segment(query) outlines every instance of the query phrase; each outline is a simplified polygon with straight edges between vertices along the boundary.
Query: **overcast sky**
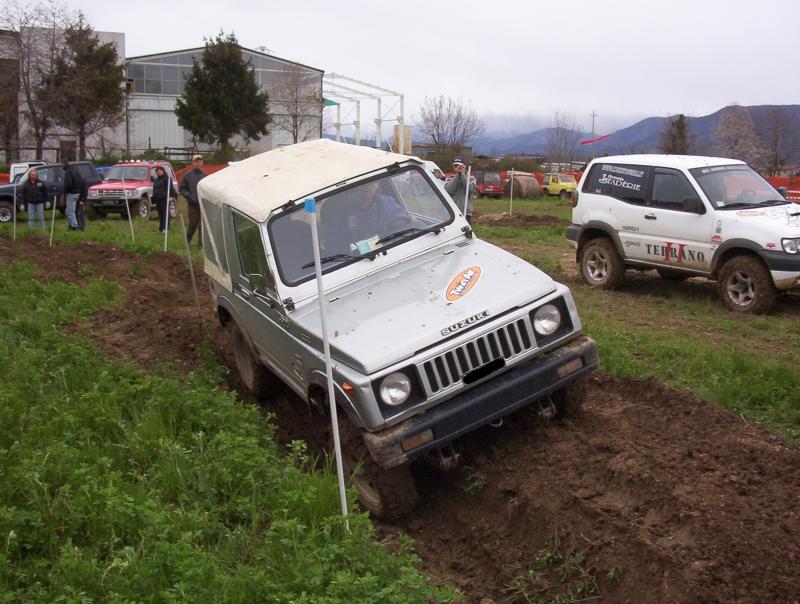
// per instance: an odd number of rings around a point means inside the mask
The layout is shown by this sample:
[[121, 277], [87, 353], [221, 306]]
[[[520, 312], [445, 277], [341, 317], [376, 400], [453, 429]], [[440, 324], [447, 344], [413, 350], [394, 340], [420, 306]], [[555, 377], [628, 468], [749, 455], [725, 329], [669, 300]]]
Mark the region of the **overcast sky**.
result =
[[644, 116], [683, 113], [700, 116], [730, 104], [792, 104], [800, 102], [799, 0], [724, 1], [680, 0], [574, 0], [570, 2], [502, 1], [468, 1], [447, 3], [434, 1], [292, 0], [245, 2], [240, 0], [179, 2], [149, 1], [67, 0], [72, 7], [84, 11], [94, 29], [125, 32], [128, 56], [203, 46], [203, 39], [220, 31], [234, 32], [243, 46], [253, 48], [264, 46], [276, 55], [405, 93], [407, 114], [413, 118], [426, 95], [444, 94], [468, 100], [481, 114], [535, 118], [546, 125], [555, 110], [575, 115], [577, 124], [590, 131], [592, 109], [598, 111], [596, 131], [603, 132], [626, 125]]

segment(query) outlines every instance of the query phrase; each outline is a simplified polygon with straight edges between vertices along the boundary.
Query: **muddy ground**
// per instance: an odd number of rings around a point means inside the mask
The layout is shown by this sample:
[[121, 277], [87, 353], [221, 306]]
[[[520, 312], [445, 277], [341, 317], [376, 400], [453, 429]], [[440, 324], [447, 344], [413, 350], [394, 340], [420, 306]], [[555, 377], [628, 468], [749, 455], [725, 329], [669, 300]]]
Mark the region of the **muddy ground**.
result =
[[[555, 423], [542, 423], [530, 409], [511, 417], [499, 428], [481, 430], [457, 445], [464, 461], [459, 469], [445, 476], [423, 466], [414, 471], [422, 497], [417, 509], [397, 524], [376, 523], [377, 534], [392, 544], [401, 533], [411, 537], [425, 571], [441, 583], [459, 587], [468, 602], [728, 602], [800, 602], [800, 455], [767, 429], [746, 423], [728, 411], [652, 380], [616, 380], [598, 373], [591, 381], [589, 400], [579, 417]], [[91, 328], [81, 330], [114, 360], [135, 362], [146, 368], [168, 364], [183, 372], [195, 366], [208, 341], [224, 360], [233, 362], [226, 333], [215, 325], [203, 272], [197, 271], [202, 310], [194, 307], [186, 261], [169, 253], [144, 257], [91, 242], [49, 250], [46, 240], [30, 237], [13, 242], [0, 238], [0, 260], [31, 259], [39, 266], [41, 278], [82, 282], [97, 275], [121, 283], [127, 293], [122, 307], [96, 317]], [[277, 413], [282, 439], [307, 437], [308, 411], [287, 394], [259, 404]], [[229, 376], [229, 387], [236, 388], [235, 370]]]

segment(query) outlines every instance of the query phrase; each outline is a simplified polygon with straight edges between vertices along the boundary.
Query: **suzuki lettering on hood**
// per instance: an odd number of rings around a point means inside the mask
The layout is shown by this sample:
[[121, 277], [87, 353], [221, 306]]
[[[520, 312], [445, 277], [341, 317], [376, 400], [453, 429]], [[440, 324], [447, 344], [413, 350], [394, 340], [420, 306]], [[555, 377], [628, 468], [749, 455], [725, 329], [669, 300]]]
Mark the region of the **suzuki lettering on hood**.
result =
[[470, 291], [475, 286], [481, 275], [481, 268], [478, 266], [471, 266], [455, 276], [449, 284], [446, 290], [446, 300], [450, 302], [458, 301]]
[[481, 320], [489, 316], [489, 310], [484, 310], [484, 311], [460, 321], [441, 330], [441, 336], [447, 336], [455, 332], [475, 324]]

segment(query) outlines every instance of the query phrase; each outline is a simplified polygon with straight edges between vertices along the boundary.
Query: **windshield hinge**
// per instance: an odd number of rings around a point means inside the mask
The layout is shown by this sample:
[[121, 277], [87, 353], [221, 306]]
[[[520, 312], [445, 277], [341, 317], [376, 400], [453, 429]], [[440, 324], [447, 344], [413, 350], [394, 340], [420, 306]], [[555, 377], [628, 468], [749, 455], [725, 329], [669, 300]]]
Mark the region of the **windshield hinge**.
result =
[[287, 311], [292, 311], [295, 309], [295, 305], [291, 297], [290, 297], [283, 300], [282, 303]]
[[470, 240], [473, 236], [473, 232], [470, 226], [468, 225], [461, 228], [462, 231], [466, 236]]
[[280, 206], [281, 211], [282, 210], [286, 210], [294, 206], [296, 202], [296, 200], [291, 200]]

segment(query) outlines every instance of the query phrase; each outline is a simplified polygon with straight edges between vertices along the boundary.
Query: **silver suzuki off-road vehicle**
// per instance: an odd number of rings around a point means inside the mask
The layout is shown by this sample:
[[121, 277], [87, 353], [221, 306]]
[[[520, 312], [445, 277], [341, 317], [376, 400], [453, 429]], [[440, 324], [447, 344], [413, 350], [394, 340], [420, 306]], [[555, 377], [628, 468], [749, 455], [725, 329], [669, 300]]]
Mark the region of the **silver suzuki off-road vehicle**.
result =
[[[244, 383], [257, 395], [266, 395], [277, 377], [316, 409], [328, 408], [317, 285], [315, 280], [309, 216], [316, 216], [322, 256], [323, 277], [337, 402], [340, 411], [344, 464], [364, 506], [379, 516], [395, 516], [409, 509], [418, 497], [408, 463], [422, 456], [445, 467], [456, 464], [452, 441], [533, 402], [545, 415], [565, 414], [580, 404], [585, 389], [579, 379], [598, 366], [596, 343], [581, 334], [581, 323], [569, 290], [526, 262], [475, 237], [464, 216], [417, 158], [319, 139], [275, 150], [233, 164], [201, 181], [198, 187], [203, 217], [205, 267], [220, 321], [231, 328], [238, 370]], [[317, 214], [303, 212], [303, 201], [310, 196], [317, 200]]]

